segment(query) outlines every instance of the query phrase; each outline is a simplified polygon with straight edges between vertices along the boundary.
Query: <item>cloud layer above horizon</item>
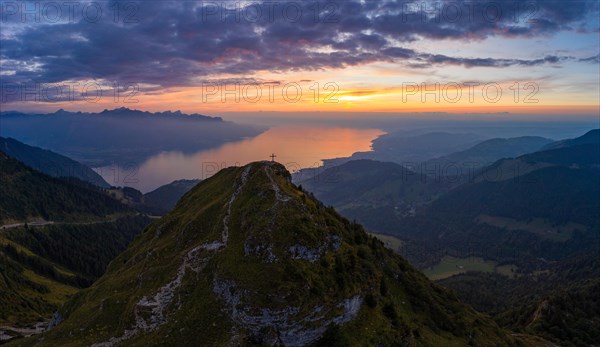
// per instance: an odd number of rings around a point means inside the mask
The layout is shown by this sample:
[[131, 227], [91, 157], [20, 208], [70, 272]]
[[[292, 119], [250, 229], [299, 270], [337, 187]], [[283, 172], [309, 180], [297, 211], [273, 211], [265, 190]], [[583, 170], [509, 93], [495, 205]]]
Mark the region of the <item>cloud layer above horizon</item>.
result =
[[[598, 50], [598, 1], [565, 1], [542, 0], [522, 2], [512, 0], [472, 1], [323, 0], [317, 1], [110, 1], [76, 2], [68, 7], [62, 2], [22, 2], [1, 0], [0, 62], [2, 83], [57, 83], [87, 79], [139, 83], [149, 91], [160, 92], [161, 88], [199, 86], [203, 81], [223, 78], [260, 80], [263, 72], [282, 75], [308, 71], [337, 71], [375, 63], [390, 64], [406, 71], [425, 73], [446, 67], [467, 70], [474, 68], [499, 68], [576, 65], [597, 72], [600, 58]], [[561, 35], [585, 43], [597, 43], [586, 50], [576, 51], [563, 47], [558, 39], [544, 51], [510, 51], [494, 56], [484, 47], [502, 42], [549, 40]]]

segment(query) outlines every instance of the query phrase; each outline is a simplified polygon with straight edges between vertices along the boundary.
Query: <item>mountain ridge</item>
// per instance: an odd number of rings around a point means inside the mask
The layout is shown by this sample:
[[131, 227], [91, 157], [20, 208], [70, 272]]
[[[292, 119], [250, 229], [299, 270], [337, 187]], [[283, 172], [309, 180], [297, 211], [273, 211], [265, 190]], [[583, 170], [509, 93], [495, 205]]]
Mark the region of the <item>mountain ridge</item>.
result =
[[534, 136], [524, 136], [512, 138], [497, 138], [486, 140], [474, 146], [462, 151], [452, 153], [446, 156], [431, 159], [424, 163], [425, 167], [428, 169], [436, 168], [437, 174], [442, 176], [451, 175], [456, 175], [453, 169], [457, 168], [461, 170], [460, 174], [464, 175], [468, 170], [479, 169], [491, 164], [503, 158], [512, 158], [537, 151], [553, 141], [546, 138]]
[[107, 188], [111, 186], [98, 174], [90, 168], [70, 158], [54, 152], [37, 147], [30, 146], [15, 139], [0, 137], [0, 150], [30, 167], [49, 175], [53, 177], [74, 177], [103, 188]]
[[[365, 159], [387, 162], [391, 162], [405, 166], [411, 166], [430, 159], [466, 149], [482, 141], [487, 138], [482, 136], [470, 133], [465, 133], [461, 134], [438, 131], [414, 135], [403, 131], [397, 131], [382, 135], [372, 141], [372, 151], [366, 152], [356, 152], [349, 157], [329, 159], [323, 159], [324, 167], [328, 168], [334, 166], [340, 165], [349, 161]], [[308, 173], [312, 169], [305, 169]]]
[[80, 293], [60, 311], [65, 320], [47, 333], [22, 342], [41, 346], [53, 344], [111, 346], [119, 343], [152, 345], [171, 344], [255, 344], [301, 346], [328, 341], [350, 341], [349, 345], [364, 346], [405, 342], [423, 346], [442, 343], [453, 347], [468, 343], [512, 346], [516, 341], [486, 318], [456, 300], [451, 293], [431, 283], [402, 259], [385, 248], [381, 242], [367, 235], [361, 227], [344, 219], [290, 183], [291, 176], [281, 164], [260, 161], [240, 168], [227, 168], [199, 184], [181, 199], [174, 210], [145, 230], [130, 247], [110, 264], [105, 275], [91, 287]]
[[[222, 122], [223, 121], [222, 117], [215, 117], [203, 115], [198, 113], [186, 114], [179, 110], [175, 111], [167, 111], [157, 112], [143, 111], [135, 109], [132, 109], [125, 107], [110, 109], [105, 109], [102, 111], [97, 113], [91, 112], [83, 112], [79, 111], [75, 112], [67, 111], [61, 108], [52, 113], [42, 114], [46, 116], [92, 116], [96, 115], [109, 116], [146, 116], [179, 117], [195, 117], [190, 119]], [[0, 113], [0, 117], [5, 116], [38, 116], [41, 114], [31, 113], [25, 113], [17, 111], [4, 111]]]
[[546, 145], [543, 149], [546, 150], [567, 147], [575, 145], [588, 144], [596, 144], [596, 145], [600, 143], [600, 129], [592, 129], [583, 135], [576, 138], [571, 139], [567, 139], [559, 141]]

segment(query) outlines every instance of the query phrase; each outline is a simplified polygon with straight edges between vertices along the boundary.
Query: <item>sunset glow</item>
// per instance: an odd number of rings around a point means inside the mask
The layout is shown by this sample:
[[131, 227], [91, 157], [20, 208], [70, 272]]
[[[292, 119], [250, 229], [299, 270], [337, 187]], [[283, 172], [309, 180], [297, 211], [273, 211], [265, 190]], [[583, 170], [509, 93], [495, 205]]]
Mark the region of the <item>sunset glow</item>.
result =
[[[256, 18], [256, 8], [265, 8], [266, 3], [241, 2], [228, 12], [228, 2], [171, 2], [135, 3], [135, 14], [128, 20], [104, 15], [94, 22], [85, 16], [50, 21], [39, 2], [39, 17], [22, 13], [23, 8], [3, 0], [1, 67], [3, 109], [52, 112], [58, 109], [96, 111], [124, 106], [149, 111], [170, 109], [211, 114], [234, 112], [443, 112], [458, 113], [517, 112], [525, 114], [555, 113], [597, 116], [599, 103], [598, 70], [600, 45], [598, 41], [598, 2], [539, 1], [526, 10], [512, 4], [479, 3], [468, 13], [463, 2], [319, 1], [313, 3], [321, 7], [320, 15], [312, 16], [310, 4], [304, 3], [297, 17], [274, 11], [271, 18]], [[482, 10], [496, 6], [500, 14], [492, 16]], [[68, 45], [64, 37], [71, 37]]]

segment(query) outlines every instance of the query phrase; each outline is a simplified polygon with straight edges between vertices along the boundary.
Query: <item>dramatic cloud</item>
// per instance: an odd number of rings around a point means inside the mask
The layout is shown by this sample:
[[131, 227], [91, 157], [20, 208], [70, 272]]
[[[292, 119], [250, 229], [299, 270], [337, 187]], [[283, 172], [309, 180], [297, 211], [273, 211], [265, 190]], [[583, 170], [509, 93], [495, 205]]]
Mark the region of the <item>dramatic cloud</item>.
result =
[[[27, 3], [1, 0], [3, 33], [0, 37], [0, 63], [3, 82], [50, 83], [82, 79], [95, 79], [109, 81], [131, 81], [162, 86], [196, 85], [200, 80], [221, 74], [244, 76], [260, 71], [273, 71], [277, 72], [339, 68], [380, 61], [401, 63], [413, 67], [424, 67], [432, 65], [453, 65], [469, 67], [497, 67], [557, 64], [569, 58], [558, 55], [549, 55], [528, 60], [486, 57], [455, 57], [410, 49], [410, 43], [419, 40], [452, 40], [458, 44], [462, 41], [484, 40], [491, 37], [538, 37], [562, 31], [585, 30], [586, 19], [599, 13], [596, 1], [579, 1], [569, 2], [546, 0], [522, 2], [511, 0], [473, 2], [469, 1], [391, 1], [329, 0], [286, 2], [184, 1], [131, 1], [81, 2], [72, 11], [60, 2]], [[598, 62], [597, 56], [579, 61]]]

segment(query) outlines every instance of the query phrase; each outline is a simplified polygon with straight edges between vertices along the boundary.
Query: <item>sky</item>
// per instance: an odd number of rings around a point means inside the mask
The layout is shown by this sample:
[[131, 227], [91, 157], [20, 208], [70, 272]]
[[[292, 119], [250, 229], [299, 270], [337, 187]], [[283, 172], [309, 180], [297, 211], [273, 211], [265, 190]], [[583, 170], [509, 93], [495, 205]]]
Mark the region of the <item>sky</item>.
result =
[[381, 112], [395, 114], [422, 112], [546, 114], [558, 116], [583, 115], [598, 117], [600, 110], [600, 14], [598, 1], [515, 1], [511, 0], [467, 1], [328, 0], [278, 1], [37, 1], [33, 2], [0, 0], [0, 105], [3, 111], [53, 112], [60, 108], [72, 111], [100, 111], [124, 106], [149, 111], [178, 110], [208, 114], [275, 112], [309, 112], [350, 113]]

